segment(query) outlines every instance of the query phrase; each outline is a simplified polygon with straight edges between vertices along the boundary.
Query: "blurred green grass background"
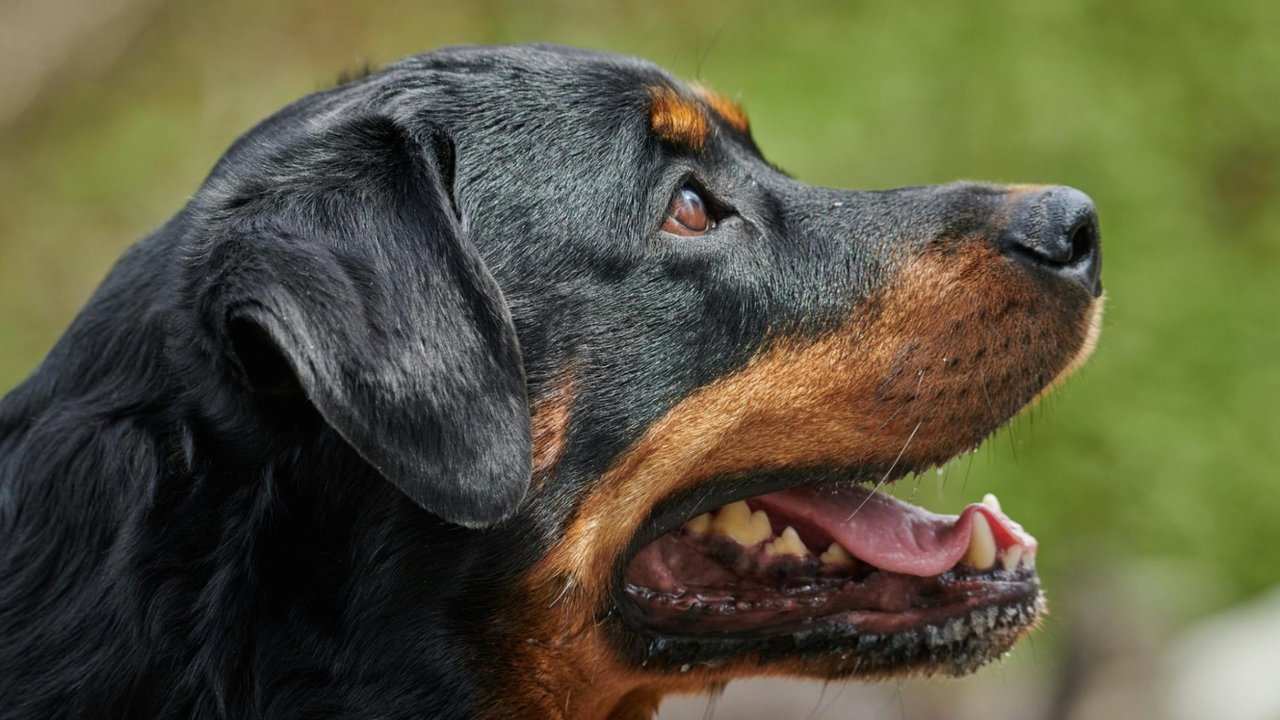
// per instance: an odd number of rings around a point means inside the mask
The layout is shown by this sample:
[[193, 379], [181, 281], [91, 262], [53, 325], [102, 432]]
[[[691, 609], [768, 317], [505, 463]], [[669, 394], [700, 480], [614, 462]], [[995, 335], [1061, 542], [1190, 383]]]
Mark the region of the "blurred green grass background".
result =
[[968, 460], [899, 488], [931, 507], [952, 509], [991, 490], [1042, 541], [1041, 564], [1050, 596], [1097, 569], [1118, 568], [1143, 580], [1144, 603], [1176, 625], [1243, 600], [1280, 582], [1280, 158], [1280, 3], [1266, 0], [1215, 3], [1093, 0], [888, 3], [819, 1], [473, 2], [179, 2], [162, 2], [118, 56], [53, 87], [0, 134], [0, 392], [15, 385], [36, 365], [121, 250], [180, 208], [230, 141], [262, 117], [335, 79], [342, 70], [456, 43], [557, 42], [640, 55], [742, 100], [766, 156], [808, 182], [870, 189], [964, 178], [1073, 184], [1092, 195], [1101, 212], [1108, 307], [1101, 343], [1094, 360], [1067, 385]]

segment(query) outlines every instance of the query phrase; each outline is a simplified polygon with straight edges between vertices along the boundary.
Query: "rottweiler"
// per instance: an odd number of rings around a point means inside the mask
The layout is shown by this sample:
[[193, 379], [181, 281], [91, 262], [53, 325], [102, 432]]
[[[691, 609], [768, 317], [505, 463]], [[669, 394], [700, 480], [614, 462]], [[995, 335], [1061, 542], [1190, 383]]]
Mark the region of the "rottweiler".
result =
[[458, 47], [417, 56], [294, 102], [237, 139], [178, 213], [127, 251], [35, 372], [0, 402], [0, 716], [7, 718], [646, 718], [666, 693], [704, 691], [752, 674], [863, 680], [915, 673], [965, 674], [1008, 650], [1043, 614], [1033, 540], [990, 497], [955, 516], [939, 516], [886, 495], [879, 486], [968, 452], [1081, 364], [1095, 345], [1101, 311], [1099, 228], [1093, 202], [1074, 188], [961, 183], [870, 192], [807, 186], [763, 160], [739, 105], [636, 59], [555, 47]]

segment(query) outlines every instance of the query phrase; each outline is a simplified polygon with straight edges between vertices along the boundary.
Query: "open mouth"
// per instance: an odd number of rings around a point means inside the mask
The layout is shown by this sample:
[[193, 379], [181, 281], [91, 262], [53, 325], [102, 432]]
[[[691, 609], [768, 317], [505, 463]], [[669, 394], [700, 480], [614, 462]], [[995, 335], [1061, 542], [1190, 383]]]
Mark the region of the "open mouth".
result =
[[998, 653], [1038, 619], [1043, 603], [1035, 570], [1037, 541], [1004, 513], [992, 495], [954, 515], [938, 515], [860, 484], [836, 487], [802, 486], [738, 500], [686, 520], [640, 548], [625, 566], [622, 579], [624, 614], [632, 626], [652, 635], [687, 638], [758, 639], [823, 629], [847, 636], [883, 639], [912, 633], [932, 644], [958, 643], [975, 634], [1000, 635]]

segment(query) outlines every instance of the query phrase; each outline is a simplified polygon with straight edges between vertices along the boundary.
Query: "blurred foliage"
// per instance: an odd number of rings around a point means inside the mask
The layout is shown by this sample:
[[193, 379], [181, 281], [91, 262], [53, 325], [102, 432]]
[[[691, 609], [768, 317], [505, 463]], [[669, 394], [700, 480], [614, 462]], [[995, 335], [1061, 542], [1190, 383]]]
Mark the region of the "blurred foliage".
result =
[[751, 113], [757, 140], [769, 158], [808, 182], [870, 188], [971, 178], [1074, 184], [1097, 200], [1103, 224], [1108, 310], [1100, 350], [1083, 372], [972, 457], [898, 488], [933, 507], [954, 509], [990, 490], [1042, 541], [1041, 563], [1050, 593], [1094, 567], [1124, 564], [1151, 573], [1151, 606], [1178, 621], [1223, 606], [1280, 581], [1280, 425], [1275, 418], [1280, 390], [1280, 4], [1270, 0], [1230, 2], [1073, 0], [1054, 2], [671, 2], [340, 2], [196, 2], [170, 2], [113, 66], [92, 80], [61, 88], [0, 139], [0, 389], [9, 388], [32, 370], [122, 249], [177, 210], [234, 137], [283, 104], [333, 81], [344, 70], [458, 42], [551, 41], [640, 55], [741, 99]]

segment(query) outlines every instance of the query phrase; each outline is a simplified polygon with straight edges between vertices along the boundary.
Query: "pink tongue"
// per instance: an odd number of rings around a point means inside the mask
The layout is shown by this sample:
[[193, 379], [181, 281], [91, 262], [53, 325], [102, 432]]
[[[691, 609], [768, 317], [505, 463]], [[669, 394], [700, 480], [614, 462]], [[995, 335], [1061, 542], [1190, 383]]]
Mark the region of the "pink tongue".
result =
[[974, 513], [983, 512], [991, 526], [999, 552], [1015, 544], [1033, 552], [1037, 542], [1003, 513], [981, 504], [970, 504], [959, 516], [935, 514], [864, 486], [836, 488], [801, 487], [753, 498], [749, 503], [775, 516], [808, 524], [821, 529], [857, 558], [882, 570], [924, 577], [941, 574], [955, 566], [966, 553], [972, 530]]

